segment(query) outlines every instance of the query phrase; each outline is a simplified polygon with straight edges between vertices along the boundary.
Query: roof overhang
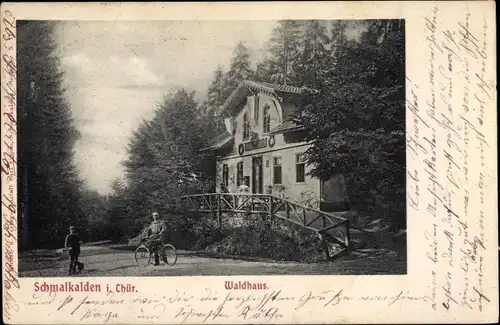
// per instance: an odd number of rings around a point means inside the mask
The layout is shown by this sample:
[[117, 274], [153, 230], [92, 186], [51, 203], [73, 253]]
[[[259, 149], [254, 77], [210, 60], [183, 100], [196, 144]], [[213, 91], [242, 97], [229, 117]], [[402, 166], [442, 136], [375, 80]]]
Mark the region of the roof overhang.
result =
[[270, 132], [270, 134], [275, 134], [286, 133], [305, 130], [305, 128], [301, 125], [295, 123], [295, 122], [288, 120], [287, 120], [274, 127]]
[[280, 85], [263, 82], [259, 82], [248, 80], [242, 80], [230, 95], [221, 107], [221, 111], [228, 111], [228, 109], [235, 106], [244, 101], [247, 96], [252, 94], [258, 92], [270, 95], [270, 96], [287, 93], [288, 94], [303, 94], [318, 91], [303, 87], [299, 87], [284, 85]]
[[234, 143], [234, 136], [230, 135], [224, 135], [226, 136], [214, 139], [210, 145], [203, 148], [198, 151], [202, 152], [211, 151], [220, 149], [232, 143]]

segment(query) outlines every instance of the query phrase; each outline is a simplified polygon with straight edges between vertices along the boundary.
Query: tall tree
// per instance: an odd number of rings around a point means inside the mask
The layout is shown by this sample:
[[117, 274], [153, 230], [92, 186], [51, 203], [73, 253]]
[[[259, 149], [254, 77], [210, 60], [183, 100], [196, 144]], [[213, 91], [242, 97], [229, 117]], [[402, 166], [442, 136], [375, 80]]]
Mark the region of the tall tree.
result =
[[322, 21], [315, 20], [305, 22], [305, 31], [302, 39], [300, 59], [295, 64], [295, 69], [298, 74], [298, 84], [315, 87], [318, 79], [318, 75], [321, 74], [327, 63], [328, 57], [330, 54], [329, 43], [330, 41], [327, 33], [327, 29]]
[[116, 178], [112, 180], [111, 185], [112, 193], [116, 195], [122, 195], [125, 193], [126, 187], [124, 182], [122, 178], [118, 177], [116, 177]]
[[271, 77], [268, 81], [285, 84], [292, 84], [297, 83], [297, 76], [298, 72], [294, 70], [300, 58], [300, 45], [302, 34], [303, 34], [301, 22], [293, 20], [284, 20], [278, 22], [278, 24], [273, 30], [268, 45], [268, 50], [270, 57], [274, 62], [274, 64], [267, 64], [268, 68], [272, 68], [271, 73]]
[[72, 223], [84, 227], [85, 216], [78, 210], [82, 184], [73, 161], [73, 148], [80, 134], [74, 124], [71, 110], [66, 100], [62, 84], [63, 76], [59, 68], [59, 61], [55, 54], [56, 46], [53, 36], [55, 26], [53, 23], [38, 21], [18, 21], [18, 49], [17, 53], [18, 65], [18, 118], [21, 124], [20, 135], [21, 150], [19, 158], [20, 179], [22, 183], [20, 188], [27, 188], [28, 193], [22, 205], [28, 210], [23, 210], [23, 218], [28, 218], [21, 232], [21, 237], [29, 236], [30, 247], [56, 247], [62, 245], [68, 225]]
[[86, 217], [87, 229], [81, 229], [80, 233], [89, 241], [108, 240], [110, 221], [108, 211], [108, 200], [107, 196], [101, 195], [96, 191], [90, 190], [82, 191], [82, 196], [80, 201], [82, 213]]
[[254, 81], [269, 82], [275, 82], [280, 83], [281, 81], [278, 76], [283, 72], [277, 61], [272, 58], [268, 57], [261, 61], [257, 63], [256, 70], [254, 77]]
[[213, 75], [213, 79], [207, 93], [207, 100], [200, 106], [199, 113], [201, 122], [204, 123], [207, 130], [215, 130], [214, 134], [210, 134], [206, 136], [216, 135], [222, 132], [224, 129], [223, 117], [224, 119], [226, 113], [221, 111], [221, 107], [225, 100], [225, 93], [227, 89], [225, 76], [221, 66], [218, 66]]
[[331, 22], [331, 35], [332, 49], [335, 49], [335, 47], [339, 47], [343, 46], [347, 43], [348, 39], [347, 35], [347, 31], [349, 23], [346, 21], [342, 21], [336, 20]]
[[[307, 153], [308, 160], [312, 165], [312, 174], [326, 180], [337, 172], [346, 175], [349, 196], [355, 209], [369, 215], [376, 215], [387, 221], [394, 229], [405, 228], [405, 170], [404, 87], [405, 83], [404, 70], [404, 25], [396, 21], [373, 21], [358, 42], [343, 39], [344, 33], [340, 27], [340, 35], [334, 35], [336, 49], [333, 59], [335, 68], [327, 70], [327, 74], [320, 79], [319, 88], [320, 94], [306, 99], [306, 104], [296, 115], [297, 120], [310, 130], [309, 139], [314, 141], [314, 145]], [[382, 24], [383, 28], [374, 28]], [[385, 28], [391, 25], [395, 28]]]
[[153, 121], [144, 121], [140, 128], [135, 132], [128, 148], [128, 156], [125, 163], [129, 196], [128, 213], [137, 220], [136, 229], [142, 225], [142, 221], [147, 220], [152, 210], [162, 211], [170, 200], [181, 195], [195, 192], [200, 184], [190, 180], [192, 174], [210, 175], [212, 171], [205, 156], [199, 152], [200, 148], [206, 145], [208, 132], [199, 117], [198, 104], [194, 98], [194, 93], [189, 93], [184, 90], [180, 90], [167, 96], [157, 109]]
[[108, 196], [106, 202], [107, 206], [105, 220], [106, 222], [103, 226], [106, 232], [105, 239], [110, 240], [117, 241], [126, 236], [133, 236], [136, 230], [141, 227], [135, 227], [136, 219], [131, 217], [130, 211], [134, 211], [129, 203], [135, 201], [131, 200], [132, 196], [128, 192], [128, 188], [121, 178], [115, 178], [111, 183], [111, 192]]
[[[223, 104], [225, 100], [224, 96], [225, 82], [224, 77], [224, 73], [221, 66], [219, 65], [213, 74], [213, 79], [211, 84], [208, 90], [207, 97], [207, 101], [208, 106], [212, 109], [217, 109]], [[238, 62], [238, 65], [235, 64], [235, 70], [236, 70], [238, 66], [241, 67], [245, 65], [244, 62]], [[236, 74], [237, 71], [233, 71], [232, 74]]]
[[229, 70], [226, 75], [225, 85], [226, 87], [226, 92], [224, 93], [224, 97], [227, 97], [230, 93], [238, 84], [241, 80], [248, 79], [254, 74], [251, 68], [251, 64], [249, 50], [243, 42], [239, 42], [235, 49], [233, 53]]

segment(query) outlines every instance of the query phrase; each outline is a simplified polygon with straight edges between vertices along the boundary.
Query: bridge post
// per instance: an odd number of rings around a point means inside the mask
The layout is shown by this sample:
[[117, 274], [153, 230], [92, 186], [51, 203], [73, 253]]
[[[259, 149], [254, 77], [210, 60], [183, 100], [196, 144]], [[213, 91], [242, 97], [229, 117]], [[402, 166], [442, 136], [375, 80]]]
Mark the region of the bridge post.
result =
[[273, 205], [273, 197], [271, 196], [269, 196], [269, 218], [271, 225], [274, 223]]
[[222, 227], [222, 220], [221, 203], [221, 196], [222, 195], [218, 194], [216, 196], [217, 213], [217, 217], [219, 228], [220, 230]]
[[350, 228], [349, 221], [348, 219], [345, 223], [345, 227], [346, 235], [345, 239], [346, 249], [349, 250], [351, 246], [350, 233]]
[[328, 245], [328, 243], [322, 235], [321, 241], [325, 255], [326, 260], [330, 260], [331, 258], [330, 251]]

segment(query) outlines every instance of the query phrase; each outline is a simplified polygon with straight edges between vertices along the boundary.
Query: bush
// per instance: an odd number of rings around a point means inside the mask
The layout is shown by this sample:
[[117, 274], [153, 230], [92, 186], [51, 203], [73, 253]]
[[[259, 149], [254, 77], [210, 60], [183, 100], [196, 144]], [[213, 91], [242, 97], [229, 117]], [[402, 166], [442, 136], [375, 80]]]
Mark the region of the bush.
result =
[[193, 250], [201, 250], [218, 241], [222, 239], [222, 231], [219, 227], [217, 221], [210, 217], [206, 217], [199, 220], [189, 220], [189, 227], [185, 233], [188, 238], [190, 243], [189, 248]]
[[258, 222], [254, 219], [243, 226], [238, 228], [227, 228], [221, 233], [222, 237], [221, 240], [212, 244], [207, 247], [209, 251], [231, 255], [266, 258], [281, 261], [297, 261], [310, 262], [324, 259], [324, 252], [318, 237], [314, 234], [306, 232], [301, 229], [297, 229], [291, 232], [289, 228], [280, 222], [270, 222], [268, 221]]

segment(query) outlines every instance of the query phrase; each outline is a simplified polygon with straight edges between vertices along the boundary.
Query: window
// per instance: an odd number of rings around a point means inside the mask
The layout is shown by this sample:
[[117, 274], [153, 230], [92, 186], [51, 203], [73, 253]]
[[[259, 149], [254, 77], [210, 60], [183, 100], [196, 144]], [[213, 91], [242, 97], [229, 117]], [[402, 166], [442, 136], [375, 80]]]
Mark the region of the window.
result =
[[281, 157], [274, 157], [273, 160], [273, 184], [281, 184], [282, 182], [282, 170]]
[[240, 186], [242, 184], [243, 180], [243, 162], [239, 162], [237, 165], [237, 186]]
[[298, 183], [305, 182], [305, 159], [304, 154], [297, 154], [296, 157], [296, 182]]
[[223, 164], [222, 171], [222, 180], [223, 184], [227, 187], [228, 185], [229, 175], [228, 166], [227, 164]]
[[244, 140], [249, 138], [249, 123], [247, 113], [245, 113], [243, 117], [243, 138]]
[[270, 109], [269, 105], [265, 105], [263, 109], [263, 132], [266, 133], [270, 132], [270, 114], [269, 109]]
[[259, 99], [258, 95], [255, 95], [254, 98], [254, 119], [257, 126], [259, 123], [259, 115], [260, 111], [259, 104]]

